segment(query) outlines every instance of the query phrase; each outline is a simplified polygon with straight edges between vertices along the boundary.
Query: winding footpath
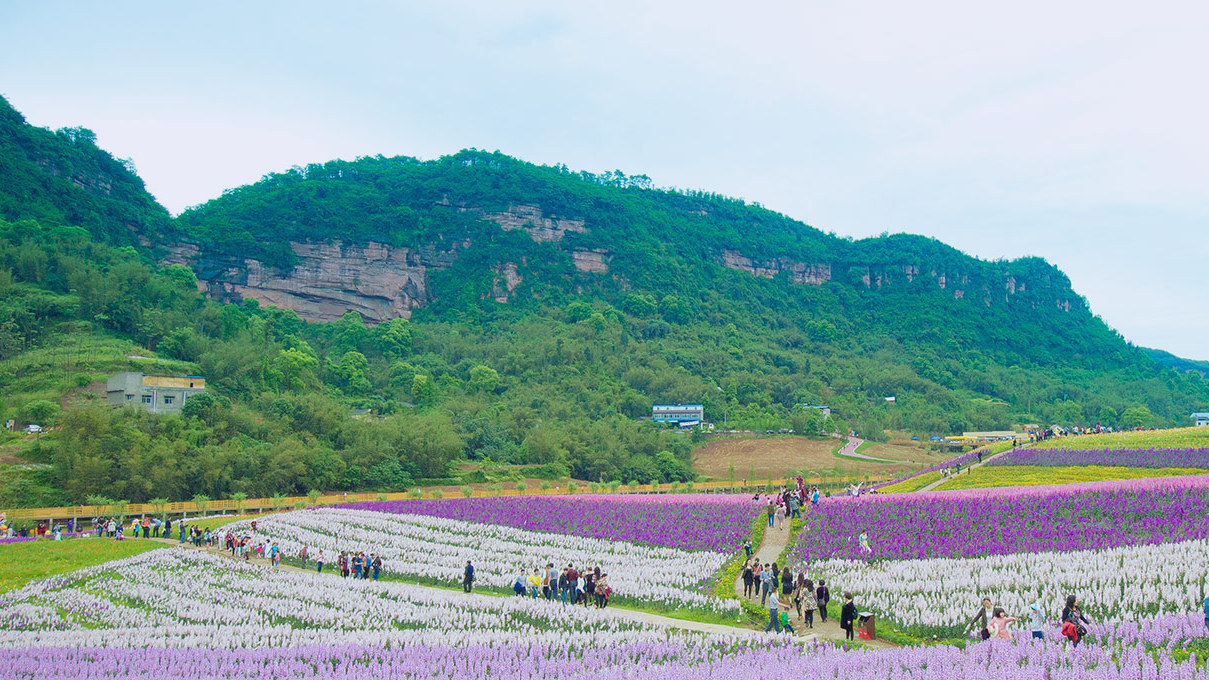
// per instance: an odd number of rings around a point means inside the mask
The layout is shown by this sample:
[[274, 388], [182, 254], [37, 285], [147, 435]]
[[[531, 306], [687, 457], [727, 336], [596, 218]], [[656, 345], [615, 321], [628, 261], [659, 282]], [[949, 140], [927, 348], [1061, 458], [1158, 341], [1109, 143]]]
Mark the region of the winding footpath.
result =
[[863, 444], [865, 440], [853, 436], [849, 436], [845, 444], [837, 453], [838, 456], [861, 459], [874, 462], [889, 463], [901, 463], [904, 461], [899, 461], [868, 456], [857, 452], [857, 449]]
[[[989, 462], [1016, 449], [1008, 449], [1008, 450], [989, 456], [985, 456], [983, 461], [967, 466], [966, 470], [970, 470], [976, 468], [981, 467]], [[952, 478], [943, 477], [914, 492], [919, 493], [931, 491], [936, 489]]]
[[[810, 642], [820, 639], [842, 641], [846, 640], [846, 632], [839, 627], [838, 619], [831, 617], [825, 622], [821, 621], [816, 611], [813, 627], [809, 628], [805, 626], [804, 620], [797, 618], [791, 602], [782, 600], [782, 605], [788, 607], [790, 611], [791, 624], [794, 628], [797, 639], [801, 642]], [[768, 565], [779, 561], [791, 537], [788, 521], [783, 527], [771, 527], [766, 529], [762, 542], [753, 552], [753, 556]], [[857, 639], [857, 643], [864, 646], [878, 648], [889, 648], [897, 646], [881, 640], [866, 641]], [[738, 598], [744, 599], [744, 586], [741, 574], [735, 580], [735, 593]], [[758, 594], [750, 600], [754, 604], [758, 604], [759, 598]], [[833, 593], [833, 599], [841, 599], [838, 593]], [[856, 444], [852, 444], [853, 449], [860, 444]]]

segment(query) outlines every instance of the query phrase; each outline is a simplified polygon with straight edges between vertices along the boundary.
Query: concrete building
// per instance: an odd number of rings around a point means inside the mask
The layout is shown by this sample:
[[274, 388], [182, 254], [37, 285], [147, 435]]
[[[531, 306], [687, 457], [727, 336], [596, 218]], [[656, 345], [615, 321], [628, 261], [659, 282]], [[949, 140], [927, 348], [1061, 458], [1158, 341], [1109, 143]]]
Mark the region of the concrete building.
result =
[[699, 424], [704, 420], [703, 413], [703, 405], [695, 404], [691, 405], [653, 405], [652, 410], [652, 421], [659, 422], [675, 423], [682, 427], [691, 427]]
[[1197, 412], [1190, 415], [1197, 427], [1209, 426], [1209, 412]]
[[180, 413], [181, 409], [188, 398], [205, 390], [205, 378], [198, 376], [151, 376], [135, 372], [123, 372], [111, 376], [107, 382], [107, 401], [114, 406], [131, 405], [157, 414]]
[[798, 404], [796, 408], [807, 410], [815, 410], [825, 418], [831, 416], [831, 410], [829, 406], [825, 405], [820, 405]]

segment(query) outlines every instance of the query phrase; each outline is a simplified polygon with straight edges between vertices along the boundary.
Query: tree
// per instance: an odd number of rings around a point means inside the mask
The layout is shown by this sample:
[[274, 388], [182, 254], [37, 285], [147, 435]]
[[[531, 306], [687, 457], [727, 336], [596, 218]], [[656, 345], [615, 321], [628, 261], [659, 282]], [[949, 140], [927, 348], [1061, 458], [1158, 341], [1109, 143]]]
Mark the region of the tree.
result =
[[57, 419], [60, 409], [58, 405], [48, 400], [33, 400], [26, 404], [22, 412], [22, 416], [25, 422], [45, 426], [52, 425]]
[[395, 318], [378, 325], [373, 332], [377, 344], [384, 356], [388, 358], [395, 358], [404, 356], [411, 351], [412, 343], [412, 332], [408, 321], [401, 318]]
[[166, 514], [166, 508], [169, 502], [168, 498], [158, 497], [147, 500], [147, 503], [152, 506], [156, 514], [160, 515], [161, 519], [165, 518]]
[[401, 426], [397, 436], [398, 447], [402, 458], [413, 465], [421, 477], [434, 478], [446, 476], [450, 462], [462, 454], [463, 444], [448, 416], [442, 413], [432, 413], [414, 417], [397, 424]]
[[1143, 405], [1138, 405], [1126, 409], [1121, 416], [1121, 423], [1128, 428], [1144, 427], [1151, 423], [1154, 417], [1150, 409]]
[[210, 506], [211, 499], [209, 496], [202, 494], [197, 494], [193, 496], [192, 501], [197, 507], [199, 512], [203, 515], [207, 514]]
[[413, 378], [411, 389], [411, 395], [416, 404], [422, 406], [430, 406], [435, 403], [437, 396], [437, 387], [435, 383], [428, 375], [416, 374]]
[[243, 492], [236, 492], [231, 494], [231, 498], [236, 504], [237, 514], [243, 514], [244, 509], [244, 505], [248, 497], [248, 494]]
[[273, 508], [275, 512], [280, 512], [284, 507], [286, 498], [284, 494], [277, 492], [272, 495], [271, 502]]
[[211, 425], [219, 420], [225, 411], [229, 409], [229, 405], [225, 404], [220, 398], [209, 392], [201, 392], [188, 397], [181, 409], [182, 416], [188, 418], [197, 418]]
[[311, 506], [312, 505], [317, 505], [319, 500], [322, 495], [321, 491], [317, 489], [311, 489], [306, 494]]
[[469, 373], [470, 377], [468, 385], [471, 389], [478, 391], [493, 392], [499, 387], [500, 379], [499, 373], [495, 369], [485, 365], [480, 364], [471, 368]]

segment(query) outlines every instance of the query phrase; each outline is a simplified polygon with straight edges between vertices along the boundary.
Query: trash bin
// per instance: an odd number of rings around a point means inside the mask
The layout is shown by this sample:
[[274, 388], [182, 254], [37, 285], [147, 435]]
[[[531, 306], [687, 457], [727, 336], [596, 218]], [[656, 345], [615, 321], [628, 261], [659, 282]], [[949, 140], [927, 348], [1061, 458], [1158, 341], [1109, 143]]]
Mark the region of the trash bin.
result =
[[876, 639], [875, 624], [875, 615], [870, 612], [860, 612], [858, 615], [858, 635], [861, 639], [868, 640], [872, 640]]

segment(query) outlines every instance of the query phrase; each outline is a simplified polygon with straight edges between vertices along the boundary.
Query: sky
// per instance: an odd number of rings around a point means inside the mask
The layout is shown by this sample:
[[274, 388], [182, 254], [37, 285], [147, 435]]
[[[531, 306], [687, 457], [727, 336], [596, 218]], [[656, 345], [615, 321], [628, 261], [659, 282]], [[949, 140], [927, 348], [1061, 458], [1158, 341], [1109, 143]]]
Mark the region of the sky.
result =
[[902, 232], [930, 235], [986, 260], [1040, 255], [1064, 270], [1095, 313], [1137, 345], [1162, 348], [1188, 358], [1209, 359], [1209, 39], [1209, 2], [1020, 2], [994, 4], [963, 1], [734, 3], [688, 2], [278, 2], [0, 2], [0, 91], [32, 124], [52, 128], [81, 125], [95, 130], [100, 146], [134, 163], [150, 191], [174, 213], [291, 165], [376, 154], [434, 158], [466, 148], [497, 150], [531, 162], [649, 175], [658, 186], [700, 189], [746, 198], [842, 237]]

